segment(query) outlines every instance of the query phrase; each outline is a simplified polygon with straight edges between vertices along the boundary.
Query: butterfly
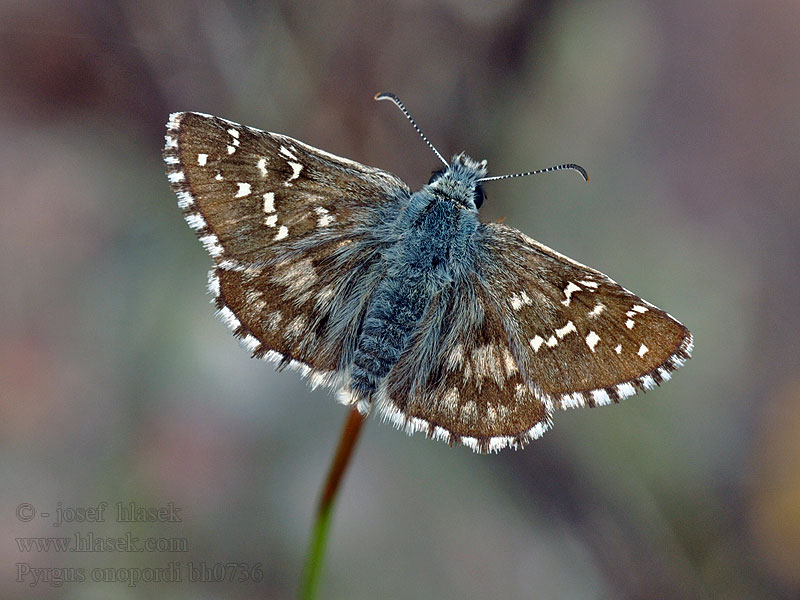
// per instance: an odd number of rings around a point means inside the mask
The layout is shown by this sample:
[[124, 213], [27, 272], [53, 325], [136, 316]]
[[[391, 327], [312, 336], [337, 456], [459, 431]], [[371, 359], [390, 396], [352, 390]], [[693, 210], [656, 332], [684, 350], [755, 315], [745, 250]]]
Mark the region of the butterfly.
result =
[[[447, 162], [427, 139], [398, 98], [390, 93], [375, 97], [393, 101], [445, 165], [416, 193], [393, 174], [327, 153], [284, 135], [266, 132], [202, 113], [181, 112], [170, 115], [163, 154], [170, 182], [183, 215], [215, 262], [207, 282], [220, 316], [251, 354], [300, 371], [313, 384], [335, 389], [339, 400], [367, 414], [372, 410], [410, 434], [419, 431], [453, 445], [463, 444], [480, 453], [521, 448], [550, 429], [555, 409], [607, 405], [664, 382], [690, 357], [693, 342], [689, 330], [668, 314], [612, 281], [609, 277], [552, 250], [510, 226], [479, 221], [478, 210], [485, 199], [482, 182], [514, 176], [487, 177], [487, 164], [460, 153]], [[589, 179], [581, 167], [571, 164], [539, 170], [575, 169]]]

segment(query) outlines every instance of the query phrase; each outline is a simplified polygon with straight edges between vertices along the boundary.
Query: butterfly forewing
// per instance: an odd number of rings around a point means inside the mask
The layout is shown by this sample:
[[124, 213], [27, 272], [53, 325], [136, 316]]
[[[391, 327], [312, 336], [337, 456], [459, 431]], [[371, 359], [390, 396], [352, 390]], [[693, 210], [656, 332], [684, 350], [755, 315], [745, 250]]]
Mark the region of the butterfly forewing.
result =
[[692, 349], [692, 336], [685, 327], [663, 311], [626, 290], [605, 275], [561, 255], [514, 229], [500, 224], [487, 224], [481, 228], [477, 243], [487, 251], [478, 255], [489, 257], [480, 267], [504, 294], [498, 299], [506, 328], [516, 342], [514, 346], [527, 380], [541, 397], [551, 399], [558, 408], [607, 404], [635, 393], [637, 389], [649, 389], [669, 378], [672, 371], [684, 363]]
[[196, 232], [217, 263], [247, 265], [280, 258], [283, 253], [305, 238], [316, 234], [345, 236], [362, 232], [376, 220], [375, 211], [386, 210], [393, 201], [401, 202], [410, 195], [407, 186], [393, 175], [318, 150], [286, 136], [261, 131], [212, 116], [195, 113], [176, 113], [169, 119], [165, 159], [170, 169], [168, 175], [188, 223]]

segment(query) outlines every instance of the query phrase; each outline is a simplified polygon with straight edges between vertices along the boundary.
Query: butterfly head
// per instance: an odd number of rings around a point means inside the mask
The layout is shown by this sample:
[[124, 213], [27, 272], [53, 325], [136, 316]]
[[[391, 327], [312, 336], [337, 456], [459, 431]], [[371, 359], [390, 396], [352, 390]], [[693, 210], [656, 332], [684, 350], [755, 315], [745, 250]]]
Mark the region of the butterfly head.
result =
[[479, 180], [487, 175], [487, 160], [476, 161], [463, 153], [454, 156], [450, 164], [446, 167], [434, 172], [428, 183], [428, 187], [435, 193], [446, 197], [466, 209], [476, 211], [480, 208], [485, 198], [485, 194]]

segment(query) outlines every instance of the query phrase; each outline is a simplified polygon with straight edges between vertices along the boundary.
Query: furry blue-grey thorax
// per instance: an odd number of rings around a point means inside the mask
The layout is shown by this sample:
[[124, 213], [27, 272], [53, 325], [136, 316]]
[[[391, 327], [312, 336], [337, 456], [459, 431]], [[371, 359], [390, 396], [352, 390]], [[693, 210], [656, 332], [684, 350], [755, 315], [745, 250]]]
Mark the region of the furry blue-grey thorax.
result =
[[398, 241], [384, 252], [386, 271], [368, 304], [354, 359], [352, 374], [354, 391], [364, 400], [369, 400], [406, 349], [431, 303], [453, 280], [456, 273], [464, 270], [471, 261], [470, 239], [479, 226], [477, 212], [484, 197], [478, 180], [486, 175], [486, 161], [477, 162], [464, 154], [457, 154], [447, 168], [433, 174], [430, 182], [410, 197], [407, 209], [398, 216], [396, 224], [400, 232]]

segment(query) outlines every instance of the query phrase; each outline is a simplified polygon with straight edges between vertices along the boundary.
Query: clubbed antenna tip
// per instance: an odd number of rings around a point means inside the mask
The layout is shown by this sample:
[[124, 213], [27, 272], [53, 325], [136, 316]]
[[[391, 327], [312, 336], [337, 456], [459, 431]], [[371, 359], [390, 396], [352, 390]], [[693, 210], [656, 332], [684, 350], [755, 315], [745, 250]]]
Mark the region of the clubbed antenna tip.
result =
[[532, 175], [555, 171], [566, 170], [574, 170], [581, 174], [581, 175], [587, 183], [589, 180], [588, 172], [580, 165], [573, 163], [567, 163], [527, 172], [521, 173], [487, 177], [479, 179], [480, 182], [491, 181]]

